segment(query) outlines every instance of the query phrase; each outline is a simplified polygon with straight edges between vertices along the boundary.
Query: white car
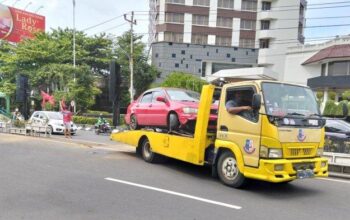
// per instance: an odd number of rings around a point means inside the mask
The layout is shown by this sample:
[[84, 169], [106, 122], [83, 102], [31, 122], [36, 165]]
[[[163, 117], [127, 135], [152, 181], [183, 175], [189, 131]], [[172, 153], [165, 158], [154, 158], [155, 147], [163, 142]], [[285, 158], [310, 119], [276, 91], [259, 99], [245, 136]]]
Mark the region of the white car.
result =
[[[63, 116], [61, 112], [43, 111], [35, 111], [30, 118], [29, 121], [27, 128], [31, 128], [35, 129], [35, 126], [48, 126], [49, 132], [52, 133], [56, 133], [63, 134], [64, 132]], [[71, 126], [71, 134], [75, 134], [77, 130], [77, 127], [72, 121]]]

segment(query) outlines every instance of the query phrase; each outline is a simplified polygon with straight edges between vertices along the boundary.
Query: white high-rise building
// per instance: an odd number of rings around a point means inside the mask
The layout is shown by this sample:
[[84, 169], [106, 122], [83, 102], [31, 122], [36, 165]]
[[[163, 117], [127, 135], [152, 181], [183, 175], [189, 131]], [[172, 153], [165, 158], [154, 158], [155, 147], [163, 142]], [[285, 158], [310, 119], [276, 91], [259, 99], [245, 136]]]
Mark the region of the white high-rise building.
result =
[[287, 48], [304, 44], [304, 39], [305, 13], [307, 2], [304, 0], [264, 0], [258, 2], [256, 36], [256, 47], [259, 48], [259, 52], [258, 65], [266, 68], [278, 74], [278, 80], [284, 81], [286, 79], [285, 72], [285, 65]]

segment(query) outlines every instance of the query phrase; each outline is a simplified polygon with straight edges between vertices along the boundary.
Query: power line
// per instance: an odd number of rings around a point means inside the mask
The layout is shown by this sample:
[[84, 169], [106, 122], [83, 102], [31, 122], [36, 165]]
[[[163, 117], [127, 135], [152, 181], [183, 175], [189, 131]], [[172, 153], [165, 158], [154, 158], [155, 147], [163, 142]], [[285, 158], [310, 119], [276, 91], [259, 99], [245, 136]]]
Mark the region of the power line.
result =
[[[245, 31], [268, 31], [281, 30], [298, 29], [299, 27], [297, 26], [295, 27], [288, 27], [276, 28], [264, 29], [246, 30], [234, 30], [226, 28], [229, 29], [227, 30], [219, 30], [221, 31], [216, 30], [215, 33], [231, 33]], [[319, 25], [309, 26], [305, 26], [304, 29], [320, 28], [333, 27], [341, 27], [350, 26], [350, 24], [333, 24], [329, 25]], [[208, 31], [203, 31], [201, 32], [196, 32], [193, 34], [208, 34]], [[190, 33], [194, 33], [192, 32], [179, 32], [179, 34]], [[153, 34], [151, 33], [137, 33], [140, 34]], [[221, 27], [214, 27], [216, 28], [220, 28]], [[221, 28], [223, 29], [225, 29], [225, 28]], [[206, 27], [209, 28], [211, 27]]]
[[111, 27], [102, 31], [100, 31], [94, 34], [96, 35], [97, 34], [104, 33], [110, 30], [123, 26], [129, 23], [125, 22], [124, 23]]
[[114, 20], [118, 19], [124, 16], [125, 15], [120, 15], [115, 17], [114, 17], [110, 19], [104, 21], [95, 25], [91, 26], [81, 30], [82, 31], [86, 31], [97, 27], [110, 22]]
[[[258, 10], [254, 11], [244, 10], [237, 10], [239, 11], [243, 11], [255, 13], [262, 12], [270, 12], [283, 11], [287, 11], [300, 10], [300, 5], [298, 4], [299, 5], [294, 4], [294, 5], [275, 7], [271, 7], [271, 9], [269, 10]], [[348, 7], [350, 6], [350, 5], [338, 5], [336, 6], [332, 6], [314, 7], [307, 7], [307, 10], [327, 9], [331, 8]], [[350, 3], [350, 1], [344, 1], [340, 2], [336, 2], [322, 3], [309, 4], [308, 6], [328, 5], [333, 4], [341, 4]], [[153, 11], [155, 12], [149, 11], [136, 11], [134, 12], [149, 13], [147, 14], [154, 13], [156, 14], [162, 12], [168, 12], [166, 11]], [[236, 11], [233, 9], [218, 8], [218, 9], [229, 10]], [[289, 7], [292, 9], [280, 9], [279, 11], [279, 8], [287, 8], [285, 7]], [[210, 9], [207, 11], [217, 11], [217, 9], [210, 10]], [[185, 7], [188, 5], [181, 5]], [[291, 8], [294, 7], [296, 8]]]

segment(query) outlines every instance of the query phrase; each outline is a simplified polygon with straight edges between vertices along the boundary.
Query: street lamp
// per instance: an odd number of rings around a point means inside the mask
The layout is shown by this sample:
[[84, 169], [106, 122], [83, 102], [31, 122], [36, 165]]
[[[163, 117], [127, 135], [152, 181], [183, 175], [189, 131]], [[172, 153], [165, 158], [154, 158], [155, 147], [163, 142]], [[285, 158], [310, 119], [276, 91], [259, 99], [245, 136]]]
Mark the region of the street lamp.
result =
[[24, 8], [23, 10], [25, 11], [32, 3], [33, 2], [29, 2]]
[[35, 12], [36, 13], [38, 13], [40, 9], [44, 8], [44, 6], [41, 6], [38, 8], [37, 9]]

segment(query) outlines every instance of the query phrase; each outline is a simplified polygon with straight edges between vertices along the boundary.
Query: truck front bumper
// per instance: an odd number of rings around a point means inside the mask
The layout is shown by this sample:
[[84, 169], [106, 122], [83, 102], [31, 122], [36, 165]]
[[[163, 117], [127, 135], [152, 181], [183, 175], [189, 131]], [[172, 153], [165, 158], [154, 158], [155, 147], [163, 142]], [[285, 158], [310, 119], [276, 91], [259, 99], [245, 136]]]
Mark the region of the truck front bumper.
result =
[[325, 158], [318, 158], [306, 159], [295, 159], [291, 160], [287, 159], [261, 159], [258, 168], [248, 167], [244, 168], [244, 176], [248, 178], [261, 180], [278, 183], [279, 182], [285, 182], [294, 180], [298, 178], [303, 178], [303, 176], [299, 176], [299, 173], [302, 173], [304, 171], [313, 171], [312, 177], [328, 177], [328, 160]]

